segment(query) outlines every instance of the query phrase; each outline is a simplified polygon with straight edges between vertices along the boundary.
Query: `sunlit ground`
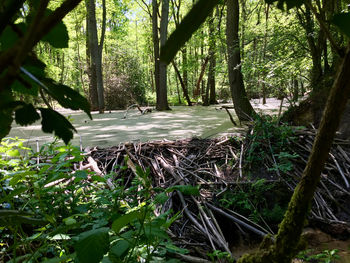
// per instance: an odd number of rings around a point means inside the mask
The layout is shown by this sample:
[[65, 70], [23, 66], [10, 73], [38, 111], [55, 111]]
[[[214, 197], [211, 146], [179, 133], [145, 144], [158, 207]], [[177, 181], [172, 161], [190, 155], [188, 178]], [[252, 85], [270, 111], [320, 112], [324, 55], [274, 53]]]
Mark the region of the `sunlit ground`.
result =
[[[72, 143], [74, 145], [78, 145], [81, 137], [83, 147], [90, 146], [99, 146], [103, 147], [117, 145], [122, 142], [133, 141], [140, 141], [159, 140], [166, 139], [170, 140], [183, 138], [198, 137], [203, 138], [221, 136], [227, 134], [237, 134], [244, 131], [245, 127], [234, 127], [230, 120], [228, 115], [225, 110], [219, 110], [220, 105], [214, 105], [209, 107], [197, 106], [190, 107], [184, 106], [173, 106], [171, 111], [161, 112], [154, 111], [142, 116], [138, 110], [130, 110], [127, 115], [126, 119], [123, 119], [126, 111], [122, 110], [109, 112], [108, 111], [104, 114], [92, 113], [93, 119], [91, 121], [85, 113], [65, 110], [59, 111], [66, 116], [70, 116], [74, 126], [78, 132], [74, 136]], [[26, 139], [29, 145], [34, 146], [37, 139], [40, 145], [52, 141], [54, 137], [50, 134], [46, 134], [41, 131], [41, 124], [38, 122], [30, 126], [22, 127], [14, 124], [9, 137], [16, 137]], [[266, 113], [272, 113], [277, 114], [280, 105], [280, 101], [276, 99], [268, 99], [267, 104], [263, 106], [259, 100], [252, 100], [253, 107]], [[238, 123], [234, 110], [230, 110], [231, 113]]]

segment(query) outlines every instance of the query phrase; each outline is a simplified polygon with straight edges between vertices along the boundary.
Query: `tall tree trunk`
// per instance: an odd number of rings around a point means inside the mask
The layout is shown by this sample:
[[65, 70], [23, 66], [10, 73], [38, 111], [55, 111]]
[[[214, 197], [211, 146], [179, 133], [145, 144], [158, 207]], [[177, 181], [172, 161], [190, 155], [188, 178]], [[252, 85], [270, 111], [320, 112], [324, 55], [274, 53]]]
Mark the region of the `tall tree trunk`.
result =
[[243, 78], [241, 71], [241, 64], [238, 32], [239, 26], [239, 4], [238, 0], [227, 0], [227, 13], [226, 36], [227, 45], [228, 61], [228, 71], [231, 93], [236, 114], [241, 121], [245, 120], [249, 120], [254, 113], [254, 110], [251, 105], [247, 97], [246, 92], [244, 87]]
[[[167, 65], [164, 61], [160, 61], [159, 66], [159, 88], [157, 94], [157, 102], [156, 109], [159, 110], [168, 110], [170, 109], [168, 104], [167, 97]], [[162, 0], [161, 18], [160, 25], [160, 46], [162, 47], [165, 43], [167, 39], [168, 18], [169, 10], [169, 0]]]
[[98, 45], [98, 54], [96, 66], [97, 66], [97, 71], [96, 69], [97, 77], [97, 87], [99, 103], [99, 113], [104, 113], [105, 104], [104, 101], [104, 87], [103, 82], [102, 61], [102, 54], [104, 42], [106, 26], [106, 0], [102, 0], [102, 6], [103, 10], [102, 17], [102, 26], [101, 33], [100, 42]]
[[90, 62], [91, 68], [91, 73], [92, 79], [96, 77], [96, 87], [91, 89], [96, 89], [98, 100], [98, 108], [100, 113], [104, 113], [104, 96], [102, 72], [102, 52], [103, 42], [104, 36], [106, 15], [105, 6], [105, 0], [103, 0], [103, 19], [101, 40], [101, 44], [99, 45], [97, 30], [96, 15], [95, 4], [95, 0], [87, 0], [86, 3], [87, 10], [88, 28], [88, 37], [90, 54], [91, 64]]
[[209, 61], [209, 56], [207, 56], [202, 63], [200, 74], [197, 81], [195, 90], [194, 91], [194, 97], [198, 97], [201, 93], [200, 91], [202, 80], [203, 82], [203, 78], [205, 71], [206, 67]]
[[186, 44], [182, 50], [182, 76], [184, 85], [187, 92], [187, 97], [188, 95], [188, 73], [187, 56], [187, 49]]
[[80, 80], [82, 87], [83, 90], [86, 95], [85, 85], [83, 77], [83, 65], [80, 54], [79, 36], [78, 31], [79, 33], [79, 24], [77, 21], [77, 24], [75, 26], [76, 39], [77, 39], [76, 43], [77, 51], [77, 57], [79, 70]]
[[350, 74], [350, 45], [348, 45], [346, 53], [341, 65], [338, 70], [336, 78], [332, 88], [324, 110], [319, 130], [315, 139], [312, 150], [300, 181], [295, 189], [287, 210], [281, 223], [279, 229], [275, 242], [269, 248], [261, 249], [254, 254], [243, 256], [237, 263], [290, 263], [292, 259], [298, 251], [300, 238], [309, 210], [316, 189], [319, 182], [321, 173], [329, 154], [335, 134], [350, 95], [350, 83], [347, 78]]
[[[215, 77], [216, 71], [215, 72], [216, 64], [216, 36], [215, 32], [214, 23], [215, 16], [213, 14], [212, 17], [209, 21], [209, 57], [210, 55], [209, 62], [209, 73], [208, 77], [209, 83], [209, 101], [208, 99], [209, 104], [217, 104], [216, 97]], [[217, 11], [216, 16], [218, 16], [219, 15]]]
[[[269, 4], [266, 4], [265, 9], [265, 30], [264, 37], [263, 56], [263, 62], [265, 68], [266, 62], [266, 57], [267, 43], [268, 25], [269, 10], [270, 6]], [[263, 104], [266, 104], [266, 83], [267, 68], [263, 73], [262, 89], [263, 99]]]
[[297, 79], [295, 77], [292, 81], [293, 91], [293, 101], [296, 102], [298, 101], [299, 97], [299, 84]]
[[156, 94], [156, 103], [158, 106], [160, 83], [160, 69], [159, 64], [160, 66], [159, 53], [159, 45], [158, 24], [158, 4], [157, 0], [152, 0], [152, 34], [153, 38], [154, 64], [154, 79]]
[[86, 49], [87, 69], [89, 80], [89, 99], [91, 106], [91, 110], [93, 111], [98, 110], [98, 99], [97, 88], [96, 71], [96, 67], [92, 66], [91, 49], [91, 38], [89, 22], [89, 0], [86, 0], [87, 15], [86, 20]]

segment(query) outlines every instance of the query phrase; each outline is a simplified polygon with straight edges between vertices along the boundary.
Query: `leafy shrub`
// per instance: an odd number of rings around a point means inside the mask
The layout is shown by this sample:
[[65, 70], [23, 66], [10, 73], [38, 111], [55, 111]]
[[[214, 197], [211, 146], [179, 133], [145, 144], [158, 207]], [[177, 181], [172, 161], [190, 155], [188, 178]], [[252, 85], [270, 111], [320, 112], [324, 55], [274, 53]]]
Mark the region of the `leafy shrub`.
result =
[[261, 116], [257, 115], [254, 123], [252, 132], [248, 134], [247, 139], [249, 142], [249, 147], [247, 150], [245, 159], [250, 167], [260, 167], [262, 164], [271, 162], [268, 158], [274, 158], [276, 162], [271, 170], [278, 170], [285, 172], [292, 170], [293, 166], [291, 160], [298, 157], [296, 153], [291, 153], [290, 142], [295, 139], [294, 133], [292, 128], [286, 125], [278, 123], [278, 120], [270, 116]]
[[[169, 211], [156, 217], [153, 212], [156, 206], [162, 205], [167, 201], [169, 192], [177, 190], [193, 193], [199, 189], [181, 189], [182, 186], [175, 186], [171, 189], [151, 189], [151, 185], [148, 172], [137, 167], [137, 175], [133, 180], [130, 187], [126, 188], [121, 181], [117, 181], [115, 189], [108, 189], [106, 182], [109, 178], [115, 178], [113, 173], [101, 178], [92, 172], [73, 168], [84, 159], [78, 148], [71, 146], [58, 146], [54, 144], [49, 144], [42, 147], [39, 153], [35, 154], [24, 147], [22, 141], [10, 139], [1, 143], [0, 152], [2, 156], [0, 166], [0, 217], [1, 226], [0, 231], [1, 254], [0, 261], [5, 262], [25, 261], [30, 262], [50, 262], [75, 261], [92, 263], [101, 261], [106, 262], [166, 262], [166, 251], [187, 252], [172, 244], [166, 230], [178, 216]], [[26, 151], [24, 155], [19, 152]]]
[[315, 253], [312, 249], [308, 249], [300, 252], [299, 253], [296, 257], [296, 258], [301, 259], [306, 262], [310, 262], [327, 263], [334, 263], [341, 258], [340, 257], [338, 254], [339, 250], [337, 249], [329, 250], [325, 250], [319, 253]]
[[285, 204], [281, 204], [275, 203], [272, 208], [271, 205], [267, 200], [267, 196], [272, 190], [275, 184], [267, 183], [266, 184], [265, 179], [261, 179], [250, 185], [243, 187], [238, 187], [230, 191], [226, 192], [223, 196], [219, 201], [222, 206], [226, 208], [231, 209], [249, 218], [257, 223], [261, 223], [263, 219], [271, 223], [278, 224], [282, 219], [286, 208], [280, 208], [285, 206]]
[[145, 76], [147, 76], [142, 67], [135, 56], [119, 50], [112, 50], [114, 55], [105, 65], [106, 70], [105, 91], [105, 102], [107, 110], [116, 109], [124, 109], [134, 103], [141, 104], [146, 104], [146, 99], [145, 95], [147, 87], [151, 86], [147, 82]]

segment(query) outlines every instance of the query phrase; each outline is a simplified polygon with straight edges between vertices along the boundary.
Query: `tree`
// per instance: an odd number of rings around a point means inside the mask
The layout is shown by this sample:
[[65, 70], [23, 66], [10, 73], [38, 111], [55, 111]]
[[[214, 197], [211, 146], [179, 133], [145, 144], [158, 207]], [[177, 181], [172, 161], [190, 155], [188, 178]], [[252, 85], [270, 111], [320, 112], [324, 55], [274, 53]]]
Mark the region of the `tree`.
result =
[[98, 40], [95, 5], [95, 0], [86, 0], [87, 16], [87, 36], [88, 48], [90, 61], [89, 65], [90, 69], [89, 71], [90, 81], [89, 91], [90, 89], [90, 98], [93, 103], [94, 97], [97, 93], [98, 101], [98, 107], [99, 113], [103, 113], [105, 105], [104, 104], [104, 89], [103, 85], [102, 62], [102, 53], [104, 40], [105, 36], [106, 22], [106, 5], [105, 0], [102, 0], [103, 14], [100, 44]]
[[243, 77], [241, 71], [241, 63], [239, 41], [238, 33], [239, 25], [239, 4], [238, 0], [227, 0], [227, 14], [226, 35], [228, 59], [228, 71], [231, 93], [236, 114], [241, 121], [245, 120], [249, 120], [254, 113], [254, 110], [251, 105], [247, 97], [246, 92], [244, 86]]
[[215, 84], [215, 78], [216, 56], [216, 45], [215, 32], [214, 21], [215, 17], [213, 13], [212, 13], [211, 17], [210, 17], [208, 22], [209, 32], [209, 49], [208, 51], [209, 61], [208, 80], [207, 85], [204, 96], [203, 105], [207, 106], [211, 104], [215, 104], [217, 103], [216, 99]]
[[[186, 44], [181, 51], [182, 51], [182, 70], [183, 74], [181, 77], [181, 74], [175, 61], [172, 61], [173, 66], [177, 77], [180, 83], [183, 92], [183, 96], [184, 96], [187, 102], [188, 106], [192, 106], [192, 103], [189, 96], [188, 89], [188, 74], [187, 51]], [[179, 25], [180, 21], [180, 14], [181, 0], [177, 1], [175, 0], [171, 0], [172, 5], [173, 17], [175, 24], [176, 28]]]
[[159, 60], [159, 45], [163, 46], [166, 41], [167, 37], [168, 18], [169, 8], [169, 0], [163, 0], [162, 3], [161, 15], [160, 28], [160, 37], [158, 34], [158, 10], [159, 8], [157, 0], [152, 0], [152, 33], [153, 37], [154, 57], [154, 63], [155, 71], [154, 69], [156, 92], [156, 110], [169, 110], [167, 98], [167, 64]]

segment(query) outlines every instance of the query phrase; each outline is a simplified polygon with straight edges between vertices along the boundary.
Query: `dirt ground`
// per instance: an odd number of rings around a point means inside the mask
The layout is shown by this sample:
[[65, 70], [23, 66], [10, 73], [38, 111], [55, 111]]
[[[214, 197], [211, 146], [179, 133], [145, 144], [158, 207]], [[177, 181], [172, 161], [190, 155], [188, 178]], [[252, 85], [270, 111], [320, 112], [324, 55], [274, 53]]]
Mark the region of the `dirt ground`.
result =
[[[69, 117], [77, 131], [72, 142], [73, 145], [78, 145], [81, 137], [83, 147], [90, 146], [97, 146], [104, 147], [116, 145], [122, 142], [133, 141], [145, 141], [166, 139], [170, 140], [184, 138], [199, 137], [204, 138], [221, 136], [227, 134], [238, 134], [245, 130], [245, 126], [234, 127], [230, 120], [228, 115], [225, 110], [219, 109], [222, 104], [207, 107], [201, 106], [173, 106], [171, 111], [162, 112], [154, 111], [151, 113], [143, 115], [137, 110], [130, 110], [124, 120], [125, 110], [114, 111], [103, 114], [98, 114], [98, 112], [92, 112], [93, 120], [90, 120], [86, 114], [80, 111], [58, 110], [63, 114]], [[50, 134], [46, 134], [41, 131], [41, 123], [38, 122], [26, 127], [19, 126], [14, 123], [11, 131], [8, 137], [16, 137], [27, 140], [29, 146], [35, 146], [37, 139], [40, 145], [53, 141], [53, 136]], [[271, 114], [277, 114], [281, 101], [270, 97], [265, 105], [261, 105], [261, 100], [252, 100], [251, 103], [256, 110]], [[231, 113], [238, 123], [233, 108]], [[233, 104], [224, 104], [230, 106]], [[284, 105], [284, 109], [288, 106]]]

